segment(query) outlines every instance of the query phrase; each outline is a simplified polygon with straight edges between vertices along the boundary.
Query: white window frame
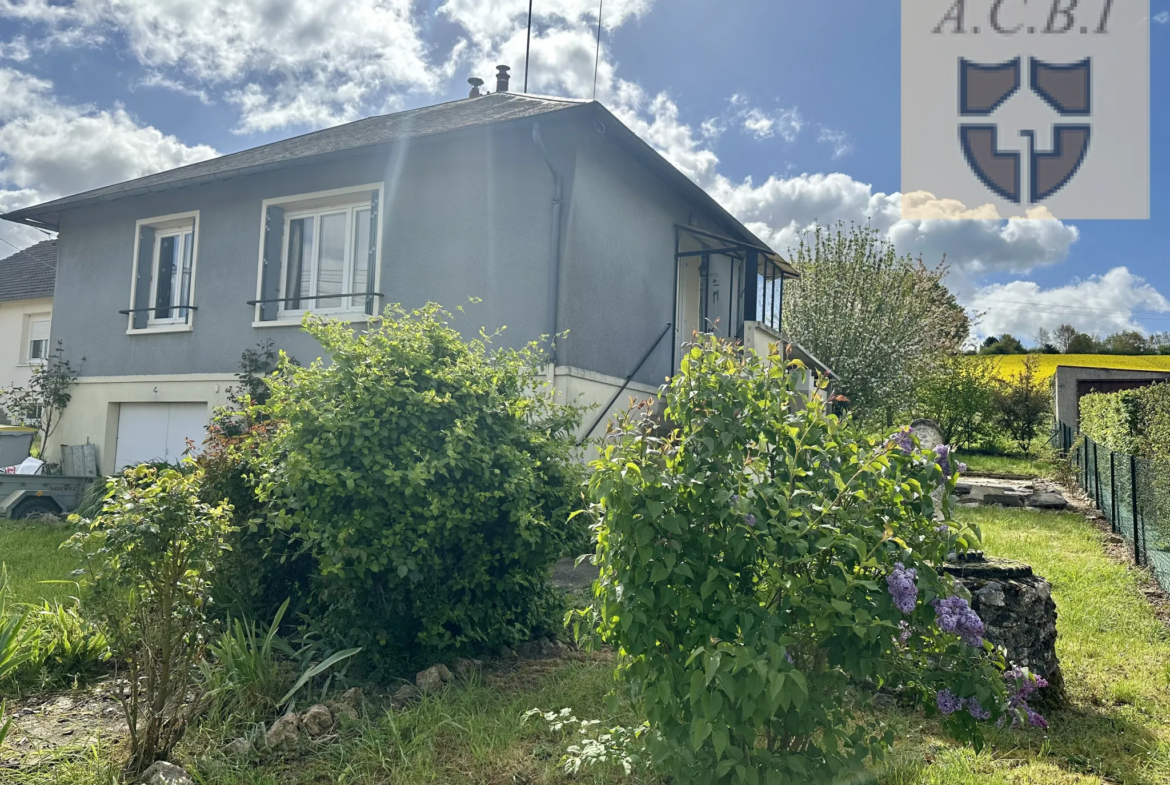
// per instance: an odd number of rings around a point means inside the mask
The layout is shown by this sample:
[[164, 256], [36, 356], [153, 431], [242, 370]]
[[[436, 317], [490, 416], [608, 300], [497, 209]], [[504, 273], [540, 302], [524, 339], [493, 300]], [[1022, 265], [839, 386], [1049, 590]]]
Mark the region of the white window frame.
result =
[[[131, 270], [130, 301], [126, 333], [130, 335], [137, 335], [193, 331], [196, 310], [188, 310], [184, 316], [161, 320], [154, 318], [156, 293], [154, 284], [157, 279], [160, 243], [162, 237], [184, 234], [189, 229], [192, 233], [192, 252], [190, 286], [187, 305], [196, 306], [196, 281], [199, 253], [200, 211], [196, 210], [136, 220]], [[137, 297], [137, 268], [143, 226], [155, 229], [151, 268], [151, 278], [148, 284], [151, 288], [149, 300], [150, 310], [146, 327], [135, 329], [133, 311]]]
[[[183, 244], [181, 239], [190, 234], [192, 238], [192, 255], [191, 278], [189, 284], [193, 284], [194, 272], [194, 241], [195, 231], [193, 226], [183, 226], [160, 230], [155, 231], [151, 271], [151, 287], [147, 329], [165, 325], [187, 324], [191, 312], [181, 306], [182, 297], [181, 293]], [[162, 241], [169, 237], [179, 238], [179, 246], [177, 250], [180, 255], [179, 287], [172, 280], [172, 303], [168, 303], [166, 307], [174, 314], [167, 318], [159, 318], [155, 316], [160, 306], [157, 301], [157, 284], [161, 258]], [[191, 305], [191, 292], [188, 292], [188, 305]]]
[[[52, 352], [51, 329], [51, 312], [38, 312], [24, 315], [22, 342], [19, 365], [26, 366], [45, 365]], [[32, 346], [33, 340], [32, 335], [33, 323], [47, 320], [50, 324], [50, 334], [46, 341], [46, 350], [44, 358], [33, 358], [32, 353]]]
[[[256, 297], [257, 301], [263, 298], [263, 267], [265, 236], [265, 220], [269, 206], [287, 207], [283, 219], [280, 265], [280, 298], [286, 298], [288, 253], [291, 221], [300, 218], [315, 216], [314, 233], [314, 275], [310, 293], [316, 295], [316, 258], [320, 251], [320, 216], [347, 211], [346, 256], [343, 283], [352, 278], [354, 258], [353, 247], [356, 224], [353, 217], [357, 210], [370, 208], [371, 200], [362, 196], [377, 192], [379, 208], [375, 246], [374, 292], [380, 290], [382, 269], [383, 228], [386, 208], [383, 183], [371, 183], [350, 187], [264, 199], [261, 205]], [[363, 321], [371, 317], [365, 311], [364, 297], [340, 299], [349, 300], [334, 308], [318, 308], [314, 301], [296, 309], [287, 308], [288, 303], [279, 303], [279, 316], [275, 320], [261, 321], [261, 305], [257, 304], [254, 309], [253, 328], [300, 325], [305, 313], [314, 313], [350, 321]], [[350, 291], [343, 286], [343, 293]], [[310, 206], [298, 206], [310, 202]]]
[[[360, 210], [371, 210], [371, 201], [331, 206], [285, 213], [281, 255], [280, 284], [280, 298], [289, 298], [297, 294], [287, 291], [291, 225], [295, 219], [314, 218], [314, 232], [311, 268], [312, 276], [307, 297], [318, 295], [320, 252], [323, 235], [321, 228], [321, 219], [327, 216], [345, 214], [346, 218], [344, 257], [342, 275], [342, 292], [361, 291], [354, 287], [353, 276], [356, 259], [354, 243], [357, 224], [356, 215]], [[309, 299], [304, 307], [290, 308], [287, 302], [279, 303], [280, 318], [288, 317], [299, 319], [308, 312], [330, 315], [351, 313], [364, 310], [363, 298], [337, 297], [344, 302], [333, 308], [319, 307], [320, 299]]]

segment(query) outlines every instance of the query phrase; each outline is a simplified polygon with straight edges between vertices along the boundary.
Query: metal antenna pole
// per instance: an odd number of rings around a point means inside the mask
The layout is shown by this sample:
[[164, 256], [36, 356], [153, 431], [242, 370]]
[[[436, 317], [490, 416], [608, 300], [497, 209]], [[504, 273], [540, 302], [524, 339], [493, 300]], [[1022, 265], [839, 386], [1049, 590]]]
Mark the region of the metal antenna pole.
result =
[[524, 93], [528, 92], [529, 59], [530, 57], [533, 0], [530, 0], [528, 14], [527, 39], [525, 66]]
[[598, 24], [597, 39], [595, 58], [595, 70], [593, 90], [593, 100], [596, 100], [599, 60], [601, 32], [602, 32], [602, 16], [604, 0], [599, 0]]

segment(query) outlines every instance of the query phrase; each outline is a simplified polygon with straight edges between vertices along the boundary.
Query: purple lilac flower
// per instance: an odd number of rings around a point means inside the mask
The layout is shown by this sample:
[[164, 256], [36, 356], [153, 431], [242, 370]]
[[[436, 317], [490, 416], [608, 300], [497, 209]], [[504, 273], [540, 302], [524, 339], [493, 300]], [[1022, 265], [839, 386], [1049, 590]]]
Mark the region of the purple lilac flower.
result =
[[943, 600], [936, 600], [932, 603], [937, 615], [937, 622], [940, 629], [945, 632], [958, 634], [965, 644], [975, 647], [982, 647], [984, 627], [980, 618], [970, 607], [964, 598], [954, 595]]
[[894, 569], [887, 578], [887, 585], [895, 606], [900, 611], [904, 613], [911, 613], [916, 606], [918, 591], [915, 583], [916, 569], [906, 569], [902, 562], [895, 563]]
[[794, 659], [791, 653], [786, 650], [784, 654], [786, 661], [790, 664], [795, 664]]
[[730, 496], [730, 500], [733, 505], [738, 504], [740, 498], [741, 497], [737, 494]]
[[898, 640], [902, 643], [906, 643], [912, 635], [912, 627], [904, 620], [899, 622], [900, 634], [899, 632]]
[[948, 535], [952, 532], [948, 524], [941, 524], [935, 528], [938, 533], [944, 535]]
[[969, 698], [966, 702], [968, 712], [975, 720], [984, 721], [990, 719], [991, 715], [990, 710], [986, 709], [974, 698]]
[[964, 701], [956, 696], [950, 689], [945, 688], [937, 692], [936, 699], [937, 706], [940, 712], [945, 715], [951, 715], [963, 708]]
[[1013, 715], [1012, 726], [1018, 726], [1024, 719], [1032, 726], [1044, 729], [1049, 728], [1046, 719], [1027, 704], [1028, 698], [1039, 689], [1049, 686], [1047, 680], [1042, 677], [1035, 675], [1017, 665], [1004, 674], [1004, 679], [1015, 683], [1015, 692], [1009, 696], [1008, 703], [1009, 712]]
[[966, 473], [968, 470], [967, 464], [963, 462], [958, 462], [958, 471], [961, 473]]
[[935, 446], [934, 451], [936, 457], [936, 461], [940, 467], [944, 476], [949, 477], [951, 476], [950, 460], [951, 446], [943, 444]]
[[756, 517], [750, 513], [745, 516], [745, 523], [750, 527], [755, 527], [756, 523]]
[[891, 449], [895, 448], [906, 454], [911, 454], [915, 448], [910, 428], [905, 426], [892, 435], [886, 442], [886, 446]]

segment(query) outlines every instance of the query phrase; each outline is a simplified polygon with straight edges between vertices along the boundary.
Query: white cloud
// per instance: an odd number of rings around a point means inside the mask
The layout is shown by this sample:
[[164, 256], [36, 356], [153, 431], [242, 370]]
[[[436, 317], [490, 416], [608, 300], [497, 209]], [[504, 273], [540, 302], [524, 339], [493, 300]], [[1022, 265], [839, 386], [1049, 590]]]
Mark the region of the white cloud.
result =
[[209, 96], [206, 90], [194, 88], [177, 80], [156, 72], [149, 74], [138, 82], [136, 87], [159, 88], [196, 98], [207, 107], [215, 102]]
[[853, 142], [848, 134], [844, 131], [833, 129], [820, 124], [819, 129], [818, 142], [829, 145], [833, 151], [832, 159], [836, 160], [848, 155], [854, 148]]
[[1162, 11], [1153, 16], [1153, 20], [1159, 24], [1165, 25], [1170, 22], [1170, 11]]
[[[976, 312], [984, 312], [977, 328], [979, 338], [1008, 332], [1027, 341], [1040, 328], [1051, 330], [1061, 324], [1068, 323], [1084, 333], [1104, 335], [1123, 330], [1151, 331], [1142, 324], [1143, 317], [1152, 312], [1159, 314], [1170, 313], [1170, 302], [1150, 284], [1124, 267], [1117, 267], [1104, 274], [1046, 290], [1033, 281], [1016, 281], [982, 287], [969, 299], [969, 306]], [[1166, 320], [1150, 319], [1154, 330], [1165, 329]]]
[[[140, 125], [122, 106], [104, 110], [62, 103], [53, 95], [51, 83], [10, 68], [0, 68], [0, 210], [4, 211], [203, 160], [217, 154], [214, 149], [205, 145], [190, 146], [152, 127]], [[44, 237], [40, 232], [5, 222], [0, 227], [0, 236], [20, 246]]]

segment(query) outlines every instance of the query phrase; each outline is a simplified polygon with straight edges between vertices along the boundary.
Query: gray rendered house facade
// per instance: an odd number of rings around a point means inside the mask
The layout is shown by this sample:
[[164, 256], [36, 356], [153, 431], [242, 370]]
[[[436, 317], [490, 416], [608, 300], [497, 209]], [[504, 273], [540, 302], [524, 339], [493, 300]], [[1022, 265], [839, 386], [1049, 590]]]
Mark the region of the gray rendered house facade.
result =
[[411, 308], [433, 301], [453, 308], [480, 297], [455, 323], [466, 334], [507, 327], [500, 340], [510, 346], [561, 333], [548, 374], [565, 398], [616, 410], [632, 395], [646, 398], [677, 366], [679, 347], [701, 328], [751, 344], [779, 339], [781, 288], [792, 269], [706, 194], [597, 103], [498, 93], [352, 123], [9, 213], [4, 218], [60, 232], [52, 333], [71, 360], [85, 359], [76, 391], [48, 454], [63, 444], [96, 443], [102, 471], [150, 458], [176, 459], [188, 437], [198, 439], [214, 406], [223, 405], [242, 351], [268, 338], [304, 362], [318, 356], [321, 348], [298, 328], [306, 309], [360, 323], [392, 302]]

